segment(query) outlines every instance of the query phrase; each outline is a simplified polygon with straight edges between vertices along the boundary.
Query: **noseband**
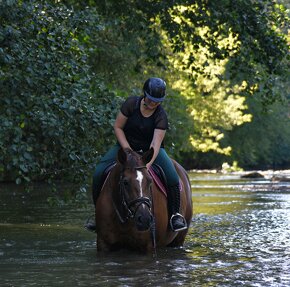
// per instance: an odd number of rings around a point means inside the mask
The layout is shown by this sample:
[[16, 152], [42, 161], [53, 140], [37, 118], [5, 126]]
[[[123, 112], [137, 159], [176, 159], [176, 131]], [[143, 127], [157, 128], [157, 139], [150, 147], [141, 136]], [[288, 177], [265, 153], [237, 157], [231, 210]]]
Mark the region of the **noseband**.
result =
[[[123, 175], [122, 173], [120, 179], [119, 183], [119, 187], [121, 198], [121, 203], [126, 213], [124, 217], [123, 218], [115, 205], [115, 208], [116, 212], [121, 222], [124, 223], [129, 219], [130, 219], [134, 218], [137, 211], [139, 207], [143, 204], [145, 204], [151, 212], [152, 206], [152, 202], [150, 198], [148, 197], [139, 197], [128, 202], [125, 197], [126, 186], [124, 183], [123, 179]], [[140, 170], [147, 167], [145, 166], [134, 167], [135, 170]], [[150, 193], [152, 192], [150, 188]]]

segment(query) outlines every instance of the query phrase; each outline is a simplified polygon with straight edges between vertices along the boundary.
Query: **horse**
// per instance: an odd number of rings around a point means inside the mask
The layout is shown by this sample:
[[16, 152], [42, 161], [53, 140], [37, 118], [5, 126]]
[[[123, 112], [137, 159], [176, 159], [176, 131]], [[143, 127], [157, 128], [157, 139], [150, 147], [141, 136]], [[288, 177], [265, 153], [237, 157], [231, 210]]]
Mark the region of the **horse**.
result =
[[172, 231], [169, 226], [169, 216], [166, 195], [160, 191], [160, 187], [155, 183], [145, 165], [150, 162], [154, 152], [153, 148], [142, 154], [129, 150], [125, 151], [121, 148], [118, 152], [115, 166], [111, 170], [104, 183], [96, 203], [95, 216], [97, 239], [97, 251], [113, 251], [124, 249], [145, 253], [152, 252], [156, 252], [156, 248], [173, 247], [182, 247], [191, 222], [192, 214], [191, 185], [188, 176], [184, 168], [174, 160], [172, 160], [179, 176], [181, 188], [180, 195], [180, 212], [184, 217], [187, 223], [187, 229], [177, 232]]

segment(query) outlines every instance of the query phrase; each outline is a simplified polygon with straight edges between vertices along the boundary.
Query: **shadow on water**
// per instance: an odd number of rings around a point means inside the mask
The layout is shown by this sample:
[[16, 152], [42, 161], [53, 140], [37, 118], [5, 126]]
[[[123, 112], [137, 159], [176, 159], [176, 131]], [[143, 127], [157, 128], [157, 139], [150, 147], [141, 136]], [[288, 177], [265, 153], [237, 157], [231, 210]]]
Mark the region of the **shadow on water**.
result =
[[92, 211], [91, 206], [79, 206], [73, 203], [56, 206], [49, 206], [46, 200], [50, 188], [41, 184], [28, 193], [13, 185], [0, 185], [0, 268], [1, 286], [145, 286], [280, 286], [290, 286], [290, 182], [273, 184], [269, 179], [241, 179], [239, 175], [204, 174], [190, 173], [193, 195], [193, 206], [194, 214], [192, 224], [184, 247], [179, 249], [171, 249], [157, 250], [157, 256], [136, 254], [123, 251], [106, 255], [96, 254], [95, 236], [81, 228], [86, 218]]

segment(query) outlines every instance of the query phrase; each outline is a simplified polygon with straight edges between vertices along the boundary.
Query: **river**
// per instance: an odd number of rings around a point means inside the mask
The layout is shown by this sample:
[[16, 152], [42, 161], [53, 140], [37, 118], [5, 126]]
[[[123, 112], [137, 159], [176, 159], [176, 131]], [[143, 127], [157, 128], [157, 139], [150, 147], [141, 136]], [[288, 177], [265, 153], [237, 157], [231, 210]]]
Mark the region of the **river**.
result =
[[[157, 250], [157, 256], [134, 254], [123, 251], [102, 256], [96, 252], [95, 235], [83, 229], [83, 224], [88, 214], [92, 214], [92, 207], [64, 201], [61, 205], [50, 205], [46, 199], [52, 194], [51, 187], [42, 183], [38, 183], [28, 190], [13, 184], [0, 184], [0, 286], [151, 286], [230, 286], [270, 286], [290, 286], [290, 182], [272, 182], [272, 172], [266, 172], [263, 179], [242, 179], [240, 173], [231, 173], [227, 174], [191, 172], [190, 176], [192, 188], [193, 209], [194, 213], [191, 226], [183, 248]], [[59, 203], [66, 194], [59, 194], [57, 198]], [[289, 179], [290, 171], [284, 173]], [[72, 189], [67, 185], [64, 189]]]

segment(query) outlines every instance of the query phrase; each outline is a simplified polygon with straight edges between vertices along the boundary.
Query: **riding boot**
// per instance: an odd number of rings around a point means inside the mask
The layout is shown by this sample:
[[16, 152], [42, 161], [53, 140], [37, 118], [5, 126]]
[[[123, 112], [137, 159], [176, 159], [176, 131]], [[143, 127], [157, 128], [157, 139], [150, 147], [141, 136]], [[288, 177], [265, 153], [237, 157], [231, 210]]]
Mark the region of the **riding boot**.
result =
[[169, 186], [168, 191], [169, 211], [171, 216], [170, 219], [170, 226], [173, 231], [179, 231], [183, 230], [187, 228], [187, 224], [185, 218], [179, 213], [180, 205], [180, 192], [179, 185]]

